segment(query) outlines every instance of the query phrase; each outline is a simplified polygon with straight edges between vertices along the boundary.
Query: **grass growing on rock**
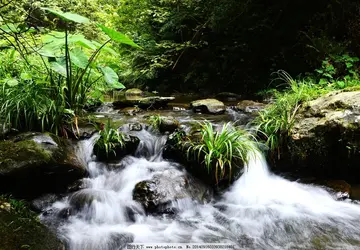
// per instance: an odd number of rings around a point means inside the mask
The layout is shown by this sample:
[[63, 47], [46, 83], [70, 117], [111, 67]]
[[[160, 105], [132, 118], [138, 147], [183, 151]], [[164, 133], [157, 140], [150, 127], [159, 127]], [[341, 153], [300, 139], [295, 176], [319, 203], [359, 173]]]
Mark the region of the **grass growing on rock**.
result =
[[199, 123], [199, 132], [201, 136], [199, 140], [194, 140], [189, 142], [190, 144], [187, 151], [187, 156], [189, 160], [195, 158], [199, 162], [203, 163], [208, 170], [209, 173], [214, 172], [216, 183], [228, 176], [230, 181], [234, 172], [234, 167], [239, 167], [244, 164], [248, 163], [251, 153], [255, 153], [257, 149], [256, 141], [253, 135], [246, 131], [236, 127], [230, 122], [223, 125], [220, 130], [215, 129], [212, 123], [207, 121]]
[[282, 92], [274, 90], [272, 92], [274, 98], [274, 102], [262, 111], [260, 111], [258, 117], [253, 122], [260, 134], [264, 135], [266, 138], [265, 140], [271, 152], [277, 152], [277, 157], [280, 158], [280, 149], [285, 143], [295, 122], [296, 115], [302, 106], [308, 102], [317, 98], [329, 92], [339, 90], [343, 91], [352, 90], [357, 90], [360, 86], [360, 81], [354, 79], [348, 84], [346, 88], [339, 88], [340, 84], [337, 84], [337, 81], [329, 82], [326, 84], [322, 84], [315, 83], [314, 79], [293, 80], [290, 75], [283, 71], [278, 72], [279, 79], [287, 86]]
[[114, 128], [110, 120], [111, 119], [108, 119], [106, 124], [99, 128], [99, 133], [100, 137], [99, 138], [96, 142], [95, 146], [97, 153], [104, 152], [107, 158], [111, 155], [117, 156], [116, 155], [116, 150], [119, 148], [124, 148], [125, 146], [125, 141], [124, 134], [119, 131], [118, 129]]
[[54, 250], [61, 249], [61, 243], [54, 234], [49, 231], [45, 226], [41, 224], [37, 215], [37, 214], [30, 210], [26, 202], [21, 200], [17, 200], [10, 196], [6, 195], [0, 195], [0, 235], [1, 241], [0, 250], [27, 249], [33, 249], [35, 250], [40, 249], [45, 250], [50, 249]]

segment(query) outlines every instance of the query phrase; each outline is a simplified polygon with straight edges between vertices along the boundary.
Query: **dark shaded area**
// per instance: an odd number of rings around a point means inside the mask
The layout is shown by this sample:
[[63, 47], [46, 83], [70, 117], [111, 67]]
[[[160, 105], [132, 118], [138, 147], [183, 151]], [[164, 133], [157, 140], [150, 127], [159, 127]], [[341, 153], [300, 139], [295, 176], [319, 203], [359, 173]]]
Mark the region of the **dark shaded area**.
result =
[[[307, 72], [312, 72], [321, 65], [321, 61], [328, 55], [340, 55], [344, 53], [359, 55], [360, 19], [360, 3], [355, 1], [322, 0], [318, 1], [300, 0], [290, 1], [286, 0], [276, 1], [255, 0], [251, 1], [228, 0], [220, 1], [196, 1], [172, 3], [165, 1], [160, 2], [148, 0], [139, 4], [139, 8], [146, 6], [150, 14], [134, 13], [142, 17], [142, 24], [138, 20], [126, 21], [125, 18], [128, 10], [135, 7], [133, 1], [127, 1], [128, 5], [119, 9], [119, 14], [125, 16], [120, 26], [134, 33], [135, 40], [147, 50], [143, 52], [133, 52], [135, 71], [151, 71], [151, 74], [140, 74], [131, 79], [123, 79], [128, 84], [144, 84], [159, 91], [199, 91], [203, 94], [225, 91], [231, 91], [251, 96], [258, 91], [269, 87], [273, 72], [282, 69], [294, 76]], [[151, 18], [150, 13], [167, 14], [162, 20], [155, 15]]]

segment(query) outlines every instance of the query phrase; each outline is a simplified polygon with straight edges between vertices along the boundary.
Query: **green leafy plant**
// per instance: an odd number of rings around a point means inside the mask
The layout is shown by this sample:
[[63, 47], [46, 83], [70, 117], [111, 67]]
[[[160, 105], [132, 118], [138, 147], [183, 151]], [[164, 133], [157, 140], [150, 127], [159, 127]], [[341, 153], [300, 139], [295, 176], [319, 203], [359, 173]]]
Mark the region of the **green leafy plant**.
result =
[[125, 139], [124, 134], [118, 131], [118, 129], [113, 128], [110, 119], [108, 119], [106, 124], [102, 124], [99, 129], [99, 133], [100, 137], [96, 142], [94, 150], [98, 153], [96, 154], [100, 154], [104, 151], [107, 158], [111, 156], [116, 156], [116, 151], [119, 149], [123, 149], [125, 146]]
[[64, 94], [66, 105], [77, 113], [86, 102], [86, 95], [94, 84], [102, 78], [107, 83], [117, 89], [125, 87], [119, 81], [118, 76], [112, 68], [99, 64], [95, 64], [97, 58], [100, 52], [105, 48], [107, 44], [113, 41], [135, 47], [140, 47], [123, 34], [115, 31], [100, 24], [96, 24], [110, 39], [101, 44], [96, 42], [87, 40], [83, 35], [73, 35], [69, 34], [69, 28], [68, 23], [72, 23], [83, 24], [90, 23], [90, 20], [80, 15], [68, 12], [63, 12], [47, 8], [43, 9], [60, 18], [65, 22], [65, 33], [56, 32], [48, 35], [45, 39], [45, 46], [41, 49], [40, 54], [54, 59], [50, 61], [51, 70], [57, 73], [59, 81], [65, 81]]
[[318, 76], [319, 80], [319, 84], [323, 86], [330, 85], [334, 88], [342, 89], [348, 86], [353, 86], [353, 80], [359, 81], [359, 57], [352, 57], [346, 54], [338, 56], [328, 56], [322, 61], [322, 65], [320, 69], [315, 70]]
[[207, 121], [199, 123], [199, 131], [202, 137], [197, 141], [190, 141], [187, 152], [187, 156], [189, 160], [194, 158], [205, 165], [209, 172], [213, 172], [215, 176], [216, 184], [227, 175], [230, 181], [231, 180], [234, 167], [238, 167], [249, 161], [250, 154], [256, 153], [257, 148], [256, 141], [254, 136], [248, 132], [235, 127], [232, 123], [225, 123], [220, 130], [216, 130], [210, 122]]
[[[138, 47], [134, 42], [123, 34], [99, 24], [96, 25], [109, 39], [102, 43], [88, 40], [81, 34], [70, 34], [70, 30], [78, 24], [89, 24], [90, 20], [75, 13], [63, 12], [47, 8], [42, 9], [62, 20], [64, 32], [54, 31], [44, 34], [17, 23], [1, 22], [0, 31], [0, 38], [6, 42], [6, 46], [12, 48], [9, 58], [11, 63], [4, 64], [0, 69], [1, 79], [0, 84], [2, 88], [1, 97], [2, 104], [0, 116], [4, 121], [4, 126], [21, 130], [48, 130], [66, 135], [65, 127], [71, 123], [71, 132], [77, 132], [77, 118], [81, 113], [88, 100], [90, 91], [94, 87], [98, 87], [99, 82], [105, 83], [112, 89], [125, 88], [119, 81], [117, 73], [110, 67], [102, 62], [99, 62], [100, 54], [103, 51], [114, 56], [119, 56], [108, 46], [112, 40], [117, 43]], [[11, 67], [16, 61], [21, 67], [15, 70]]]

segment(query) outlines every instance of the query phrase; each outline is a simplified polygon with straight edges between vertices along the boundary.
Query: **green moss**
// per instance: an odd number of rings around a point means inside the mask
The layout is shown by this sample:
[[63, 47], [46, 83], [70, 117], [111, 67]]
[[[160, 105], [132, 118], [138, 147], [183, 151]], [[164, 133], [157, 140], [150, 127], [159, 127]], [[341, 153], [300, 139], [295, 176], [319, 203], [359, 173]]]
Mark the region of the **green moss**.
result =
[[[0, 246], [0, 250], [28, 249], [35, 250], [53, 250], [60, 249], [61, 243], [52, 232], [49, 231], [45, 226], [41, 224], [36, 214], [29, 209], [25, 202], [12, 199], [8, 197], [0, 196], [0, 237], [1, 241]], [[7, 205], [2, 207], [1, 204]]]
[[45, 163], [50, 161], [52, 156], [50, 152], [45, 150], [35, 142], [31, 140], [26, 141], [15, 142], [11, 141], [6, 141], [0, 142], [0, 173], [9, 170], [14, 167], [14, 163], [24, 162], [25, 163], [38, 163], [40, 162]]

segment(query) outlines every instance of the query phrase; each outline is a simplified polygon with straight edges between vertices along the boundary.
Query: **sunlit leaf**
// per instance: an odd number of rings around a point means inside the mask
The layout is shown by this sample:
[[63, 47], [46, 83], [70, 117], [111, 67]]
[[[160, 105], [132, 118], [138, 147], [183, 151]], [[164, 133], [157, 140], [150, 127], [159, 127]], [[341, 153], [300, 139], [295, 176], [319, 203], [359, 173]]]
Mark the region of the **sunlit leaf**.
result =
[[66, 76], [66, 68], [65, 64], [59, 63], [61, 62], [54, 61], [52, 62], [50, 62], [51, 68], [53, 70], [59, 74], [63, 76]]
[[18, 83], [19, 83], [17, 79], [13, 78], [9, 79], [5, 79], [5, 82], [8, 86], [12, 86], [10, 87], [18, 85]]
[[80, 15], [73, 13], [68, 12], [64, 13], [64, 12], [48, 8], [42, 8], [42, 9], [47, 11], [57, 16], [66, 21], [72, 21], [78, 23], [90, 23], [89, 19]]
[[70, 51], [70, 55], [71, 63], [72, 63], [78, 67], [84, 69], [85, 69], [88, 63], [88, 56], [79, 48], [75, 48]]
[[113, 40], [120, 43], [129, 45], [134, 47], [141, 48], [140, 46], [135, 43], [129, 38], [125, 35], [112, 29], [106, 27], [100, 24], [97, 24], [97, 26]]
[[103, 74], [104, 76], [105, 82], [112, 86], [112, 87], [117, 88], [125, 88], [125, 86], [120, 83], [119, 84], [119, 79], [117, 74], [114, 70], [109, 67], [100, 67], [99, 65], [99, 68]]

